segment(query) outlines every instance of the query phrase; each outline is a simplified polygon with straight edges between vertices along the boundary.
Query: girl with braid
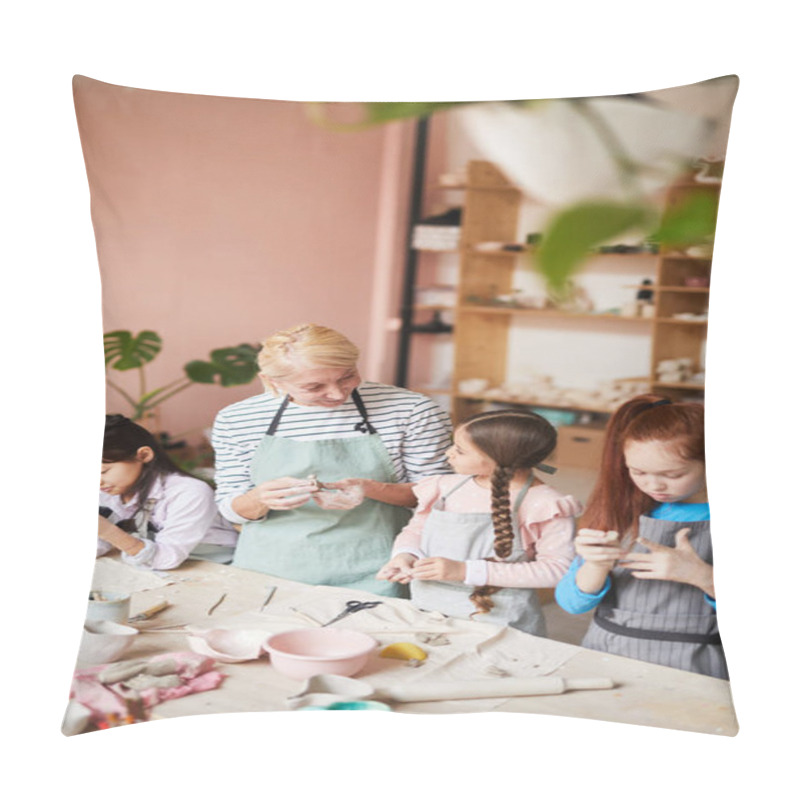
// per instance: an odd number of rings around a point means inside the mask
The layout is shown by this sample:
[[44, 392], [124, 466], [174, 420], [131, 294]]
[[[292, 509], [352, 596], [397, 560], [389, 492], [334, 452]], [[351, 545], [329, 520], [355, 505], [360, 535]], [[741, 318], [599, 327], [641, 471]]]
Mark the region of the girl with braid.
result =
[[484, 412], [468, 419], [457, 428], [447, 457], [455, 474], [427, 477], [413, 487], [419, 503], [412, 519], [395, 540], [391, 559], [378, 571], [377, 578], [410, 585], [412, 602], [421, 609], [514, 627], [544, 637], [545, 627], [536, 589], [556, 586], [573, 559], [574, 518], [582, 512], [576, 499], [562, 494], [535, 477], [534, 469], [551, 473], [554, 469], [541, 463], [552, 453], [556, 443], [556, 429], [542, 417], [526, 411], [503, 411]]

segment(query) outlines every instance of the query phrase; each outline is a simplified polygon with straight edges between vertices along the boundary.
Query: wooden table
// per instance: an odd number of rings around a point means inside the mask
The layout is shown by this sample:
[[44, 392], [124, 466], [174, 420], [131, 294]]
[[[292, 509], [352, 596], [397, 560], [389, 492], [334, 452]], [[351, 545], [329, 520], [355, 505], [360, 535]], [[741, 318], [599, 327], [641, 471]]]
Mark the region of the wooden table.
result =
[[[516, 653], [522, 657], [515, 676], [552, 675], [566, 678], [610, 677], [616, 688], [490, 701], [477, 700], [396, 704], [393, 710], [405, 713], [445, 713], [490, 710], [546, 714], [611, 721], [733, 736], [738, 730], [728, 682], [692, 673], [601, 653], [484, 623], [445, 619], [432, 625], [455, 625], [444, 648], [424, 646], [430, 657], [419, 667], [410, 671], [406, 663], [373, 655], [358, 677], [378, 686], [402, 680], [421, 680], [450, 669], [457, 655], [461, 671], [443, 676], [449, 679], [489, 677], [469, 672], [478, 652], [494, 652], [513, 664]], [[186, 632], [174, 626], [265, 628], [309, 627], [319, 623], [303, 611], [311, 599], [328, 613], [325, 602], [338, 609], [355, 594], [334, 587], [313, 587], [241, 569], [204, 562], [188, 562], [178, 569], [157, 575], [127, 567], [112, 556], [97, 561], [92, 588], [132, 590], [131, 615], [165, 600], [171, 605], [151, 620], [138, 624], [141, 632], [124, 658], [144, 658], [161, 653], [188, 650]], [[287, 710], [286, 698], [297, 693], [303, 684], [280, 675], [265, 657], [252, 661], [217, 666], [227, 676], [219, 688], [160, 703], [152, 711], [159, 718], [223, 712]], [[403, 624], [377, 620], [370, 610], [338, 622], [336, 626], [357, 628], [373, 635], [381, 645], [400, 640], [414, 641], [414, 630]], [[406, 600], [383, 598], [381, 614], [422, 615]], [[266, 608], [261, 609], [269, 584], [278, 588]], [[365, 593], [355, 593], [360, 600]]]

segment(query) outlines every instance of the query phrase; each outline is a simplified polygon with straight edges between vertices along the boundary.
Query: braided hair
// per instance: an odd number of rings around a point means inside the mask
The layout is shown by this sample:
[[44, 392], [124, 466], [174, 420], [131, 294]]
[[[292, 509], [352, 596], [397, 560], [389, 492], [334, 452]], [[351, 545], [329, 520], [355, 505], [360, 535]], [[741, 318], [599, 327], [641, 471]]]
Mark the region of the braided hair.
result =
[[[511, 505], [510, 484], [515, 474], [520, 471], [533, 469], [553, 452], [557, 438], [556, 429], [545, 419], [536, 413], [520, 410], [502, 410], [481, 413], [468, 418], [461, 426], [461, 430], [466, 433], [474, 446], [492, 460], [496, 465], [491, 477], [491, 505], [494, 534], [494, 560], [505, 560], [511, 555], [514, 538], [514, 523]], [[477, 608], [476, 613], [488, 613], [494, 605], [490, 598], [500, 587], [484, 586], [475, 588], [469, 598]]]

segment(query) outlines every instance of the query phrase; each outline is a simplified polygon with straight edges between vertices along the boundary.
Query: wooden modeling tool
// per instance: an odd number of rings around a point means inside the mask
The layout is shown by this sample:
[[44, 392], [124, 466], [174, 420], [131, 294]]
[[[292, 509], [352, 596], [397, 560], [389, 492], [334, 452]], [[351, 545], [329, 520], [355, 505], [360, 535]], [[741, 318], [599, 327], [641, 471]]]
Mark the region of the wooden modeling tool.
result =
[[147, 609], [129, 618], [129, 622], [136, 622], [145, 621], [155, 616], [159, 613], [167, 608], [170, 604], [166, 601], [162, 601], [162, 602]]

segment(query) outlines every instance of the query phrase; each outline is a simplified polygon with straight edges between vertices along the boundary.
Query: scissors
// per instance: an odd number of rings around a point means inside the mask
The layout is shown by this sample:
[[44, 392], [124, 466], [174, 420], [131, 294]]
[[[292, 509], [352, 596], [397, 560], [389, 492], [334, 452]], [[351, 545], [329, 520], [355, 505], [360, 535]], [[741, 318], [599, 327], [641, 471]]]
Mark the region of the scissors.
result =
[[346, 607], [341, 613], [326, 623], [325, 623], [320, 627], [325, 627], [349, 615], [362, 610], [373, 608], [382, 603], [382, 601], [375, 601], [363, 602], [355, 600], [346, 601]]

